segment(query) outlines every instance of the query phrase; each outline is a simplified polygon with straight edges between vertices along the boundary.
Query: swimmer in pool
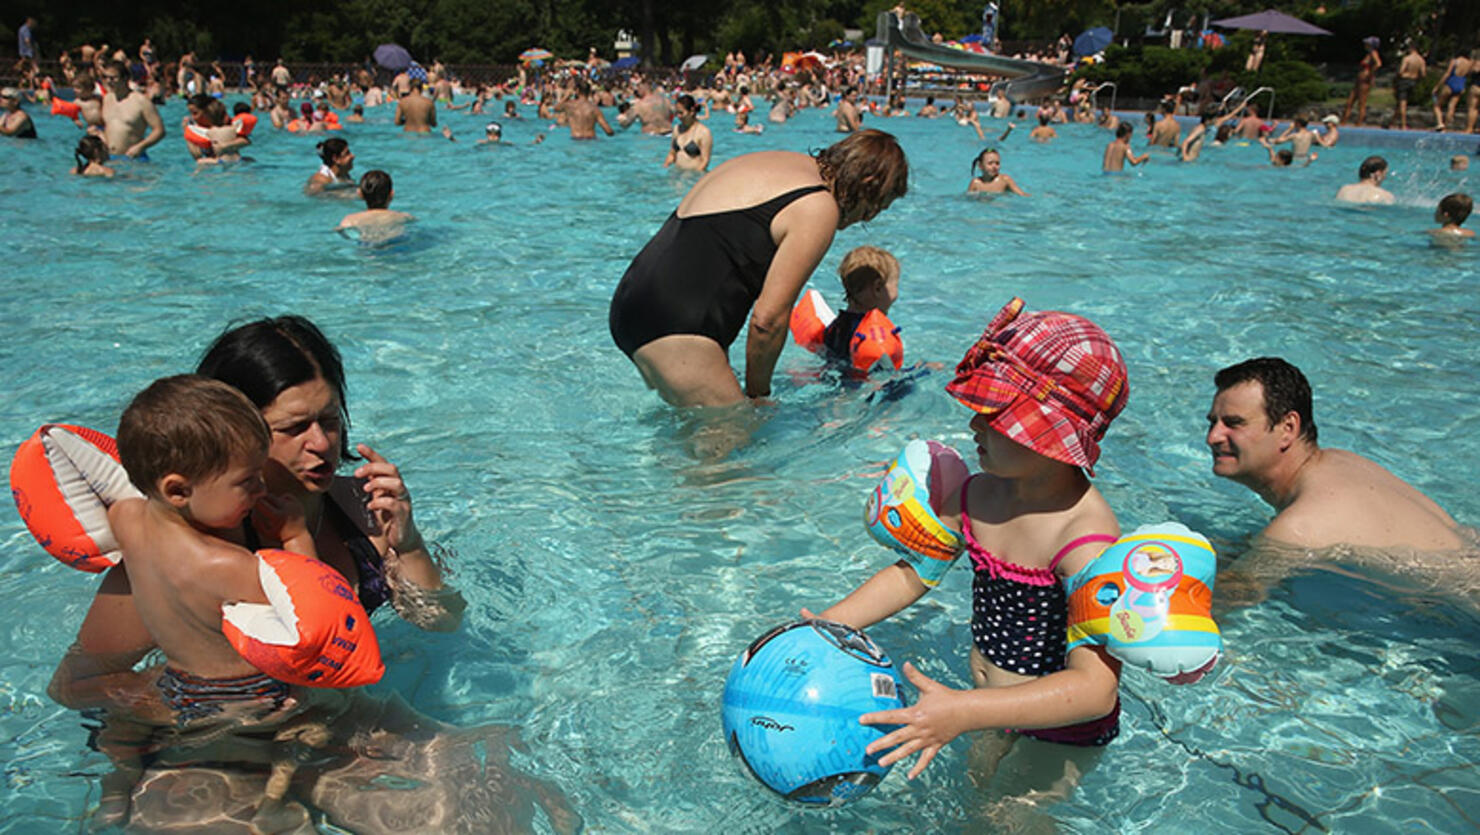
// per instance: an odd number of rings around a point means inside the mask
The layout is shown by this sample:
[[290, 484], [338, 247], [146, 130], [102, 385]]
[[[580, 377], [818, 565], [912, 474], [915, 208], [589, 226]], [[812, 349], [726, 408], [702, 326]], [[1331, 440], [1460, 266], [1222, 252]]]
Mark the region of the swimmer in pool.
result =
[[1181, 134], [1181, 127], [1174, 115], [1176, 105], [1174, 101], [1164, 100], [1160, 105], [1161, 117], [1153, 124], [1149, 144], [1155, 146], [1162, 146], [1170, 148], [1178, 148]]
[[418, 79], [410, 79], [410, 90], [399, 98], [396, 105], [394, 124], [403, 126], [403, 131], [410, 133], [429, 133], [437, 126], [436, 107], [432, 99], [423, 94], [423, 82]]
[[1199, 123], [1192, 128], [1178, 149], [1181, 161], [1186, 162], [1195, 161], [1199, 156], [1204, 143], [1207, 137], [1208, 127], [1213, 118], [1210, 111], [1204, 110], [1200, 115]]
[[1259, 357], [1223, 369], [1214, 376], [1216, 391], [1208, 416], [1206, 442], [1212, 454], [1212, 473], [1249, 487], [1277, 511], [1260, 536], [1301, 548], [1319, 549], [1341, 544], [1363, 547], [1444, 550], [1462, 547], [1454, 519], [1433, 501], [1374, 462], [1349, 451], [1318, 447], [1309, 382], [1299, 369], [1280, 358]]
[[1438, 593], [1464, 595], [1475, 606], [1480, 583], [1473, 552], [1480, 546], [1480, 534], [1459, 524], [1433, 500], [1380, 465], [1351, 451], [1319, 447], [1309, 384], [1298, 368], [1279, 358], [1262, 357], [1222, 369], [1213, 377], [1217, 390], [1208, 414], [1206, 442], [1213, 456], [1212, 473], [1247, 486], [1275, 509], [1275, 517], [1255, 539], [1250, 550], [1218, 576], [1221, 605], [1247, 605], [1262, 600], [1268, 587], [1302, 567], [1335, 562], [1369, 566], [1395, 574], [1406, 574]]
[[608, 137], [614, 135], [613, 129], [598, 106], [592, 101], [590, 86], [583, 78], [575, 83], [573, 93], [561, 106], [569, 126], [571, 139], [592, 140], [596, 139], [595, 129], [599, 126]]
[[[730, 406], [770, 396], [774, 367], [786, 342], [790, 315], [802, 288], [830, 246], [837, 231], [875, 217], [908, 190], [908, 164], [900, 144], [890, 134], [865, 129], [811, 156], [788, 151], [762, 151], [730, 159], [699, 180], [633, 261], [616, 288], [610, 307], [609, 325], [614, 341], [636, 366], [644, 381], [674, 406]], [[730, 364], [728, 347], [745, 330], [743, 386]]]
[[712, 153], [712, 135], [708, 127], [697, 120], [698, 107], [692, 95], [682, 94], [675, 99], [676, 117], [668, 151], [662, 167], [675, 166], [682, 170], [703, 172], [707, 169]]
[[979, 170], [980, 176], [974, 176], [968, 187], [968, 193], [1010, 193], [1021, 196], [1030, 196], [1021, 189], [1011, 177], [1001, 172], [1001, 154], [996, 148], [987, 148], [973, 161], [972, 168], [973, 176]]
[[309, 178], [304, 189], [305, 194], [312, 196], [327, 192], [338, 192], [342, 196], [350, 196], [350, 189], [357, 185], [350, 175], [355, 158], [349, 147], [347, 141], [340, 137], [332, 137], [320, 142], [316, 146], [322, 161], [321, 168]]
[[746, 134], [759, 134], [763, 133], [765, 129], [765, 125], [753, 124], [749, 124], [749, 111], [740, 111], [735, 114], [735, 123], [734, 132]]
[[1150, 157], [1149, 152], [1138, 156], [1131, 150], [1130, 139], [1134, 131], [1130, 123], [1122, 122], [1117, 129], [1115, 139], [1107, 145], [1103, 159], [1102, 170], [1106, 172], [1121, 172], [1124, 168], [1124, 164], [1128, 162], [1132, 165], [1139, 165], [1148, 161]]
[[1475, 231], [1461, 227], [1473, 210], [1473, 200], [1468, 194], [1457, 192], [1445, 196], [1439, 202], [1436, 208], [1434, 218], [1435, 222], [1440, 224], [1439, 228], [1429, 230], [1429, 234], [1437, 241], [1463, 241], [1475, 238]]
[[72, 173], [80, 176], [97, 177], [113, 177], [115, 173], [114, 169], [108, 166], [109, 154], [105, 143], [100, 137], [89, 134], [81, 137], [74, 152], [76, 165]]
[[502, 144], [502, 128], [500, 123], [494, 121], [487, 124], [485, 128], [485, 138], [478, 141], [474, 145]]
[[5, 87], [0, 93], [0, 107], [4, 108], [0, 116], [0, 135], [22, 139], [36, 139], [37, 135], [32, 119], [21, 107], [21, 92], [15, 88]]
[[1309, 161], [1313, 158], [1311, 152], [1311, 146], [1317, 142], [1317, 135], [1309, 129], [1307, 120], [1302, 117], [1295, 117], [1290, 126], [1277, 137], [1269, 141], [1269, 146], [1276, 146], [1289, 141], [1292, 147], [1292, 156], [1297, 159], [1305, 159]]
[[1048, 142], [1057, 137], [1057, 132], [1049, 123], [1051, 116], [1045, 111], [1040, 110], [1038, 114], [1038, 120], [1039, 124], [1030, 131], [1029, 138], [1033, 141], [1042, 143]]
[[1351, 203], [1392, 205], [1395, 201], [1394, 195], [1380, 186], [1388, 174], [1388, 163], [1383, 157], [1374, 155], [1366, 158], [1359, 168], [1359, 182], [1342, 186], [1335, 197], [1336, 201]]
[[404, 232], [405, 224], [415, 219], [412, 215], [389, 209], [394, 193], [392, 178], [387, 172], [380, 170], [371, 170], [361, 177], [357, 192], [366, 203], [366, 210], [349, 214], [342, 219], [336, 229], [343, 235], [349, 230], [355, 230], [362, 243], [381, 242], [398, 236]]
[[838, 272], [845, 291], [845, 306], [825, 329], [822, 341], [829, 357], [846, 362], [850, 359], [855, 334], [864, 318], [875, 308], [885, 315], [899, 297], [900, 264], [895, 256], [880, 247], [860, 246], [849, 252], [839, 265]]
[[1329, 114], [1321, 120], [1325, 128], [1323, 132], [1317, 136], [1316, 141], [1323, 147], [1328, 148], [1332, 147], [1336, 144], [1340, 136], [1339, 125], [1339, 118], [1333, 114]]
[[165, 129], [154, 103], [143, 93], [130, 87], [129, 69], [121, 62], [113, 61], [104, 64], [101, 76], [105, 89], [102, 107], [105, 138], [112, 156], [148, 160], [147, 150], [164, 139]]
[[[1081, 645], [1067, 651], [1064, 634], [1069, 608], [1062, 583], [1100, 554], [1121, 533], [1114, 511], [1090, 479], [1105, 432], [1126, 403], [1129, 391], [1125, 361], [1109, 336], [1092, 322], [1063, 312], [1024, 312], [1021, 299], [1014, 299], [998, 313], [958, 367], [947, 391], [975, 413], [968, 423], [982, 472], [942, 487], [940, 522], [964, 540], [969, 559], [959, 561], [974, 573], [969, 664], [974, 687], [959, 689], [929, 678], [909, 662], [901, 669], [920, 694], [909, 707], [865, 714], [860, 723], [886, 726], [866, 750], [886, 765], [919, 754], [906, 776], [916, 778], [951, 739], [973, 730], [987, 730], [973, 771], [994, 772], [1002, 757], [1024, 737], [1057, 745], [1036, 745], [1022, 754], [1053, 762], [1054, 779], [1062, 778], [1065, 746], [1101, 747], [1119, 735], [1121, 664], [1099, 646]], [[915, 604], [940, 580], [949, 562], [901, 559], [875, 573], [819, 616], [863, 630]]]

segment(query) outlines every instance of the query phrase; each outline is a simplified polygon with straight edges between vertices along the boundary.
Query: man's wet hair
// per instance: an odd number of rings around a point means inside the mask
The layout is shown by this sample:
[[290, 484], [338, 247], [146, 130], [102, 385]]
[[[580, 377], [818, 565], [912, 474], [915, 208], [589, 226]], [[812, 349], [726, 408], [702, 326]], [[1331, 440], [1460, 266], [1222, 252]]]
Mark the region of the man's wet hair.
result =
[[237, 102], [233, 107], [233, 115], [237, 115], [250, 113], [252, 108], [250, 104], [246, 102]]
[[1361, 164], [1359, 168], [1359, 179], [1364, 180], [1368, 179], [1377, 173], [1388, 169], [1388, 163], [1382, 156], [1374, 155], [1366, 158]]
[[1317, 441], [1317, 427], [1313, 418], [1312, 395], [1308, 380], [1298, 368], [1279, 357], [1258, 357], [1222, 369], [1213, 376], [1218, 393], [1245, 382], [1258, 382], [1262, 387], [1265, 415], [1271, 427], [1291, 412], [1295, 412], [1301, 423], [1300, 438], [1314, 445]]
[[1460, 225], [1467, 219], [1473, 210], [1473, 200], [1467, 193], [1458, 192], [1447, 195], [1441, 199], [1437, 207], [1453, 224]]
[[1288, 166], [1292, 164], [1295, 155], [1291, 149], [1282, 149], [1276, 152], [1276, 156], [1279, 160], [1281, 165]]
[[1131, 136], [1134, 130], [1133, 126], [1128, 122], [1122, 122], [1117, 126], [1116, 133], [1116, 138], [1119, 139]]
[[389, 204], [393, 187], [391, 176], [385, 171], [377, 169], [365, 173], [360, 180], [359, 189], [368, 209], [385, 209]]

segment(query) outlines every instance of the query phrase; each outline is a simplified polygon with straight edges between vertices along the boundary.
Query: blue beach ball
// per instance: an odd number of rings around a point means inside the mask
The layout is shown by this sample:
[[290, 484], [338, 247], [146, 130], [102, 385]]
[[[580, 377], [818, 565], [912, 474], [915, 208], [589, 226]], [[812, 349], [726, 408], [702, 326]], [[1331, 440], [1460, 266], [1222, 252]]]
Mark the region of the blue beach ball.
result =
[[890, 771], [864, 752], [867, 745], [893, 730], [893, 726], [867, 726], [857, 723], [863, 713], [903, 707], [898, 676], [890, 658], [859, 630], [834, 622], [813, 619], [779, 627], [758, 638], [737, 660], [728, 675], [723, 698], [723, 729], [732, 754], [737, 755], [758, 780], [787, 799], [809, 804], [843, 805], [869, 792]]

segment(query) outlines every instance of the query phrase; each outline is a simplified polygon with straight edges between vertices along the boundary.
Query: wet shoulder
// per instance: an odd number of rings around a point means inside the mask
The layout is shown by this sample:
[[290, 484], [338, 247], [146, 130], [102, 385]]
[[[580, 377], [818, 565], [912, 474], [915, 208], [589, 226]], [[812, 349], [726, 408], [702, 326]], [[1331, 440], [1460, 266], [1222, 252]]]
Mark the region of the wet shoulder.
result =
[[677, 212], [680, 218], [730, 211], [758, 205], [792, 190], [821, 184], [815, 162], [805, 154], [786, 151], [764, 151], [745, 155], [728, 160], [700, 179], [680, 203]]

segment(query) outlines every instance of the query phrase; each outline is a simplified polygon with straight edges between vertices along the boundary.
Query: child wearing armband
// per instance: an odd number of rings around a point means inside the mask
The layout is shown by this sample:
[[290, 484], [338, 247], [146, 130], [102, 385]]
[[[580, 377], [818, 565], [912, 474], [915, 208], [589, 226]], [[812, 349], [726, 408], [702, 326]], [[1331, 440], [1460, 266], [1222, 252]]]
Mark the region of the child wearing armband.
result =
[[850, 359], [855, 333], [867, 314], [876, 309], [885, 315], [897, 299], [899, 292], [900, 265], [896, 257], [882, 248], [871, 246], [860, 246], [849, 252], [839, 266], [839, 275], [844, 288], [847, 305], [827, 327], [823, 336], [823, 343], [830, 356], [846, 361]]
[[[181, 722], [220, 712], [229, 690], [243, 701], [280, 706], [288, 697], [288, 686], [267, 676], [238, 654], [220, 629], [224, 602], [269, 603], [260, 584], [257, 556], [231, 540], [250, 512], [263, 537], [283, 541], [283, 548], [312, 557], [315, 548], [299, 507], [268, 499], [262, 476], [271, 437], [259, 411], [236, 388], [198, 375], [181, 375], [157, 380], [133, 399], [120, 420], [117, 442], [120, 460], [131, 481], [147, 498], [116, 502], [108, 511], [110, 527], [123, 548], [134, 600], [141, 620], [166, 657], [167, 666], [159, 687]], [[193, 697], [212, 687], [212, 698], [198, 701]]]
[[[983, 473], [966, 478], [959, 456], [948, 459], [927, 477], [917, 477], [914, 491], [937, 491], [934, 542], [877, 573], [819, 616], [863, 629], [908, 607], [936, 585], [957, 554], [964, 550], [974, 573], [970, 665], [976, 689], [959, 690], [939, 684], [906, 662], [903, 672], [919, 690], [917, 702], [905, 708], [863, 715], [862, 724], [900, 726], [867, 747], [885, 766], [917, 752], [920, 756], [908, 776], [917, 777], [947, 742], [968, 731], [990, 729], [1074, 746], [1102, 746], [1118, 735], [1120, 663], [1099, 646], [1080, 646], [1066, 653], [1068, 603], [1062, 579], [1073, 575], [1120, 536], [1115, 514], [1090, 480], [1105, 430], [1126, 404], [1128, 389], [1125, 361], [1105, 331], [1082, 317], [1060, 312], [1024, 312], [1021, 299], [1013, 299], [999, 312], [961, 362], [947, 391], [976, 413], [970, 423]], [[942, 481], [939, 473], [959, 469]]]

